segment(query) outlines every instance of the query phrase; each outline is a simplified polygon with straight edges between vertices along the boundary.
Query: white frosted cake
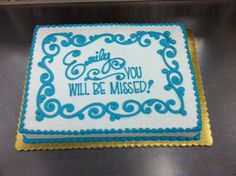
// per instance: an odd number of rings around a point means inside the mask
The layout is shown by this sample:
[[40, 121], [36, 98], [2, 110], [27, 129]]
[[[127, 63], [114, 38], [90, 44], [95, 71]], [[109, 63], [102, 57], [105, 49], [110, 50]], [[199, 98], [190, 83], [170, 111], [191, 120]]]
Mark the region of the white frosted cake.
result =
[[25, 143], [86, 141], [166, 140], [199, 140], [202, 127], [200, 106], [197, 86], [187, 41], [186, 30], [182, 24], [174, 24], [89, 24], [36, 26], [33, 39], [26, 81], [26, 85], [19, 130]]

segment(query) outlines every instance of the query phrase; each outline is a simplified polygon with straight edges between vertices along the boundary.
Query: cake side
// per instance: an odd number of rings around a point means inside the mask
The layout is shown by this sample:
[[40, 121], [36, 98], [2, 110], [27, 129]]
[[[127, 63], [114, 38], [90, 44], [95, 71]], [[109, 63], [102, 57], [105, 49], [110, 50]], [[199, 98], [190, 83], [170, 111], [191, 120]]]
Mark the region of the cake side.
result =
[[[116, 26], [110, 32], [102, 33], [99, 25], [92, 25], [82, 30], [81, 25], [57, 27], [67, 31], [65, 35], [68, 35], [68, 28], [74, 28], [74, 30], [79, 32], [81, 41], [81, 31], [85, 31], [84, 35], [92, 41], [92, 36], [95, 38], [99, 30], [99, 35], [112, 36], [118, 36], [117, 31], [122, 31], [125, 39], [119, 40], [112, 38], [108, 38], [109, 45], [114, 43], [123, 42], [123, 48], [118, 49], [113, 45], [109, 48], [100, 48], [101, 44], [96, 44], [84, 50], [80, 49], [81, 53], [77, 52], [71, 53], [75, 57], [82, 53], [92, 49], [99, 53], [104, 52], [110, 49], [109, 55], [118, 55], [118, 57], [113, 57], [109, 60], [116, 59], [126, 63], [130, 63], [129, 67], [134, 66], [142, 68], [143, 74], [147, 74], [140, 79], [133, 79], [134, 81], [148, 85], [152, 82], [152, 90], [158, 90], [158, 93], [149, 90], [145, 90], [146, 92], [131, 94], [120, 94], [99, 96], [91, 95], [87, 96], [80, 102], [84, 102], [88, 99], [91, 99], [91, 104], [96, 99], [102, 98], [99, 102], [95, 102], [96, 108], [89, 111], [91, 116], [82, 116], [78, 113], [76, 117], [68, 115], [74, 110], [70, 104], [60, 105], [68, 114], [62, 118], [58, 115], [40, 119], [40, 112], [31, 107], [31, 113], [24, 108], [22, 115], [22, 120], [20, 126], [20, 132], [33, 138], [32, 134], [36, 136], [40, 134], [54, 134], [58, 134], [59, 138], [62, 135], [70, 135], [76, 138], [76, 135], [80, 135], [105, 134], [105, 136], [114, 135], [120, 138], [119, 134], [132, 133], [136, 135], [147, 136], [152, 135], [159, 136], [164, 133], [175, 133], [171, 138], [179, 136], [184, 137], [188, 137], [187, 133], [192, 134], [189, 136], [196, 136], [201, 129], [201, 122], [199, 110], [198, 98], [195, 81], [187, 44], [185, 28], [181, 25], [175, 24], [157, 25], [159, 24], [147, 25], [110, 25], [108, 24], [103, 27], [112, 26]], [[136, 34], [140, 37], [144, 34], [153, 39], [151, 40], [146, 38], [143, 40], [152, 43], [155, 39], [160, 40], [157, 44], [149, 49], [147, 53], [151, 50], [159, 48], [159, 57], [156, 64], [147, 65], [146, 61], [136, 64], [137, 60], [127, 59], [123, 58], [133, 58], [142, 55], [145, 51], [137, 52], [141, 48], [128, 48], [128, 51], [136, 51], [135, 55], [129, 55], [121, 53], [123, 52], [131, 40], [130, 46], [142, 41], [141, 39], [134, 42], [130, 39], [135, 39], [134, 35], [130, 34]], [[46, 59], [49, 55], [41, 57], [40, 53], [32, 53], [31, 62], [28, 69], [31, 70], [31, 74], [37, 82], [45, 83], [50, 75], [45, 74], [41, 69], [43, 67], [48, 69], [45, 63], [34, 58], [42, 58]], [[39, 28], [48, 29], [40, 32], [46, 36], [41, 37], [42, 42], [51, 34], [48, 28], [52, 29], [53, 32], [58, 31], [56, 26], [47, 27], [43, 26], [36, 29], [35, 36], [40, 38], [37, 34]], [[178, 64], [178, 69], [174, 67], [175, 65], [170, 66], [169, 70], [163, 67], [166, 63], [160, 62], [163, 56], [171, 58], [173, 63]], [[66, 76], [61, 73], [56, 73], [54, 78], [55, 90], [60, 86], [61, 79]], [[120, 112], [111, 110], [116, 109], [117, 104], [108, 100], [116, 100], [117, 103], [122, 98], [123, 109], [126, 113], [125, 115]], [[100, 28], [94, 31], [96, 34], [88, 36], [85, 35], [88, 28]], [[62, 63], [49, 68], [53, 70], [64, 70]], [[34, 49], [43, 52], [42, 45], [37, 45], [37, 39]], [[168, 72], [169, 76], [173, 73], [177, 75], [171, 80], [168, 88]], [[117, 82], [117, 78], [111, 77], [104, 82]], [[69, 48], [63, 53], [64, 57], [68, 52], [75, 51], [75, 48]], [[50, 86], [45, 93], [50, 96], [53, 92]], [[35, 99], [32, 93], [29, 105], [33, 105]], [[64, 46], [69, 45], [63, 40], [56, 39]], [[55, 38], [50, 36], [46, 42], [54, 42]], [[36, 86], [34, 91], [31, 85], [31, 92], [37, 92], [40, 88]], [[44, 107], [53, 109], [53, 104], [48, 104]], [[44, 101], [45, 96], [40, 96], [38, 101]], [[57, 45], [50, 45], [49, 49], [55, 49]], [[52, 59], [56, 60], [55, 53], [50, 55]], [[172, 108], [176, 103], [180, 108], [176, 109]], [[60, 95], [66, 90], [62, 88], [58, 95]], [[110, 75], [118, 75], [117, 72], [111, 72]], [[70, 32], [72, 40], [75, 35]], [[140, 103], [141, 100], [145, 100], [147, 96], [149, 99]], [[156, 77], [151, 76], [154, 74], [161, 75]], [[139, 109], [134, 111], [136, 104]], [[155, 56], [145, 54], [151, 58]], [[96, 40], [104, 43], [105, 40]], [[52, 63], [49, 58], [48, 65]], [[55, 79], [58, 74], [60, 79]], [[61, 100], [66, 100], [65, 95]], [[139, 44], [140, 45], [145, 45], [146, 42]], [[71, 98], [68, 102], [74, 102]], [[160, 96], [161, 93], [161, 98], [152, 98]], [[61, 35], [62, 31], [56, 33]], [[143, 48], [148, 48], [147, 46], [141, 46]], [[34, 68], [30, 69], [32, 63]], [[173, 99], [177, 96], [180, 99]], [[148, 27], [144, 32], [144, 27]], [[32, 85], [37, 85], [33, 81]], [[38, 123], [40, 128], [36, 128]], [[137, 31], [142, 33], [138, 35]], [[175, 58], [184, 58], [178, 60]], [[40, 75], [38, 78], [34, 75]], [[166, 97], [169, 99], [163, 101]], [[64, 115], [60, 109], [59, 112]], [[132, 98], [126, 99], [127, 96]], [[79, 103], [75, 101], [75, 104], [80, 104]], [[95, 68], [99, 66], [95, 64]], [[81, 95], [77, 96], [81, 99]], [[98, 108], [102, 108], [100, 112]], [[134, 114], [127, 114], [131, 112]], [[100, 126], [96, 124], [101, 123]], [[37, 68], [39, 65], [40, 69]], [[90, 29], [90, 34], [92, 33]], [[155, 67], [157, 65], [160, 67]], [[95, 82], [96, 80], [91, 80]], [[159, 89], [164, 87], [164, 89]], [[103, 108], [105, 109], [103, 113]]]

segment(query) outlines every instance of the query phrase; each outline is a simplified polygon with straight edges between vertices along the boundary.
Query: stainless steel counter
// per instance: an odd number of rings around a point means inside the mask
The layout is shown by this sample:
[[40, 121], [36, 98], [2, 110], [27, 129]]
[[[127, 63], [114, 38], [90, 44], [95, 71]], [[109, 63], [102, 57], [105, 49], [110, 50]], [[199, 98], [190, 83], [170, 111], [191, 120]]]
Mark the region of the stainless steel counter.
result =
[[[152, 176], [157, 175], [161, 176], [218, 175], [236, 175], [236, 90], [236, 3], [231, 2], [211, 1], [162, 2], [128, 3], [90, 3], [42, 6], [10, 6], [0, 7], [0, 176], [36, 176], [71, 175], [90, 176], [94, 175], [111, 176]], [[16, 130], [28, 56], [33, 30], [35, 24], [87, 23], [97, 23], [99, 22], [182, 22], [192, 29], [195, 36], [200, 63], [211, 122], [214, 141], [214, 147], [199, 147], [143, 148], [79, 150], [48, 151], [17, 152], [14, 148]]]

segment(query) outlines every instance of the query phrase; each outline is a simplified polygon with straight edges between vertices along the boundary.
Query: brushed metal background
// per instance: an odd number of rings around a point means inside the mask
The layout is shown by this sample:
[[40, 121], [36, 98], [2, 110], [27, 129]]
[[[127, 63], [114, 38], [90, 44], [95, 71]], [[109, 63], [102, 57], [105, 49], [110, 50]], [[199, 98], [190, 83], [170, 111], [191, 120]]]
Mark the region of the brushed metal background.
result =
[[[211, 1], [188, 1], [174, 2], [166, 2], [108, 3], [89, 3], [60, 5], [12, 6], [0, 7], [0, 176], [54, 176], [72, 175], [89, 176], [97, 175], [108, 176], [152, 176], [157, 175], [161, 176], [218, 175], [236, 175], [236, 90], [236, 6], [235, 2]], [[117, 149], [75, 150], [51, 151], [17, 152], [14, 148], [15, 137], [19, 111], [28, 57], [34, 25], [38, 24], [95, 23], [100, 22], [182, 22], [191, 27], [196, 38], [197, 49], [199, 58], [211, 122], [214, 141], [214, 147], [197, 147], [183, 148], [179, 147], [165, 148], [139, 148]]]

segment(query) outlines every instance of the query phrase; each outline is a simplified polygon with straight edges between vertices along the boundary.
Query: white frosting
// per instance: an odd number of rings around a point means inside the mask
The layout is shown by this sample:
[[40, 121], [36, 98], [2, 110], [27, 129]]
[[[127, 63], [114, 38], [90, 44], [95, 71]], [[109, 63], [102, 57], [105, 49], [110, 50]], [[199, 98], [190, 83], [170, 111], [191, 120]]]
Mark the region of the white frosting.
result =
[[28, 134], [24, 135], [26, 138], [31, 139], [50, 139], [55, 138], [53, 139], [62, 138], [77, 138], [92, 137], [90, 138], [113, 137], [148, 137], [156, 136], [160, 137], [162, 136], [173, 137], [171, 136], [178, 137], [193, 137], [197, 135], [199, 133], [195, 132], [188, 132], [190, 133], [184, 132], [186, 133], [154, 133], [156, 134], [150, 133], [139, 133], [131, 134], [133, 133], [128, 133], [118, 134], [120, 133], [114, 134], [96, 134], [82, 135], [76, 134], [78, 135], [42, 135]]
[[[192, 128], [197, 126], [197, 104], [194, 92], [190, 69], [186, 52], [184, 35], [180, 26], [92, 26], [80, 26], [76, 27], [59, 27], [39, 28], [36, 37], [35, 50], [34, 48], [33, 57], [28, 96], [27, 108], [25, 113], [24, 128], [30, 130], [69, 130], [106, 129], [145, 128]], [[37, 108], [36, 103], [36, 99], [38, 91], [41, 85], [40, 77], [45, 71], [37, 65], [44, 56], [42, 49], [42, 42], [45, 37], [52, 33], [71, 32], [74, 34], [82, 34], [86, 36], [105, 33], [122, 34], [128, 37], [132, 33], [138, 32], [136, 31], [157, 31], [162, 33], [165, 31], [170, 31], [172, 39], [176, 40], [177, 43], [174, 45], [177, 51], [175, 59], [179, 64], [179, 70], [183, 77], [183, 82], [181, 85], [185, 88], [184, 97], [184, 101], [186, 116], [169, 112], [161, 114], [153, 110], [151, 114], [146, 114], [140, 113], [134, 116], [113, 121], [109, 119], [110, 115], [108, 114], [98, 119], [91, 119], [86, 112], [84, 112], [85, 118], [82, 120], [76, 117], [68, 119], [58, 116], [51, 118], [46, 117], [41, 121], [37, 121], [35, 112]], [[175, 99], [177, 104], [173, 107], [179, 108], [180, 103], [175, 91], [167, 91], [163, 89], [167, 82], [166, 77], [161, 71], [165, 66], [162, 57], [156, 51], [163, 48], [155, 39], [151, 38], [152, 44], [148, 47], [142, 47], [137, 43], [130, 45], [119, 45], [115, 43], [108, 44], [104, 42], [104, 39], [100, 39], [84, 47], [76, 48], [75, 46], [61, 47], [60, 53], [54, 57], [54, 62], [48, 65], [54, 74], [54, 79], [53, 83], [56, 91], [53, 97], [59, 100], [61, 104], [72, 103], [77, 111], [89, 104], [96, 102], [101, 102], [105, 104], [112, 101], [121, 103], [132, 98], [142, 103], [146, 100], [152, 98], [157, 98], [166, 101], [169, 99]], [[130, 81], [146, 81], [153, 80], [154, 82], [150, 89], [150, 93], [131, 94], [113, 95], [109, 94], [109, 82], [114, 82], [116, 81], [114, 76], [104, 79], [106, 92], [106, 95], [92, 95], [92, 85], [94, 81], [84, 81], [84, 76], [76, 80], [68, 80], [65, 76], [65, 71], [67, 66], [63, 64], [63, 58], [70, 50], [79, 49], [82, 54], [78, 57], [82, 64], [90, 56], [96, 55], [94, 53], [102, 48], [111, 53], [111, 58], [118, 57], [122, 58], [126, 60], [126, 67], [138, 66], [142, 67], [142, 78]], [[90, 95], [84, 96], [69, 96], [69, 92], [68, 83], [77, 83], [79, 82], [86, 82]], [[88, 68], [94, 68], [101, 67], [104, 61], [102, 61], [90, 65]], [[129, 81], [126, 77], [123, 81]], [[57, 137], [54, 135], [51, 137]], [[119, 110], [118, 112], [123, 112]]]

